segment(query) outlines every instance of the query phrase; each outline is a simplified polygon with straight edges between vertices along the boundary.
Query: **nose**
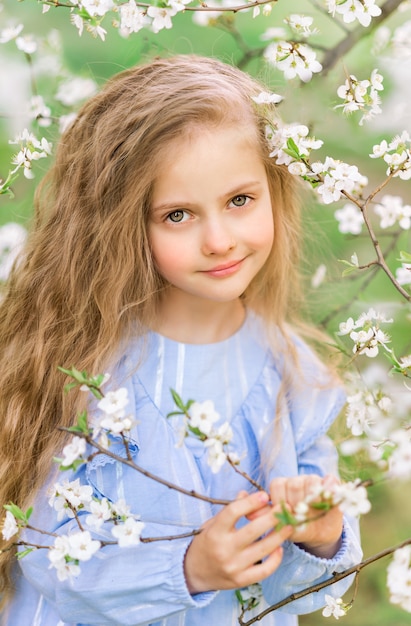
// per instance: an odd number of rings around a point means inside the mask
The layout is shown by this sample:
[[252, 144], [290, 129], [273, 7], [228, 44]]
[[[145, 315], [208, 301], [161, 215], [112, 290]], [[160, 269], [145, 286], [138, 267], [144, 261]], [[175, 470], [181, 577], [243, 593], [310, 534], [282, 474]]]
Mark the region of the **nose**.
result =
[[218, 216], [209, 219], [205, 221], [202, 227], [202, 252], [207, 255], [215, 255], [224, 256], [236, 246], [236, 239], [223, 216]]

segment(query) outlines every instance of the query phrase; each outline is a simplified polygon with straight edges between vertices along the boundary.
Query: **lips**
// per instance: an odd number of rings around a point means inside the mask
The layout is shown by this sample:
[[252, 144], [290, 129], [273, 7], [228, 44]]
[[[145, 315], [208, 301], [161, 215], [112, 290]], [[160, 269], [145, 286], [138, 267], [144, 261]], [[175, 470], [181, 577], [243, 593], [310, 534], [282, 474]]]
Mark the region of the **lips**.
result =
[[234, 273], [239, 270], [242, 264], [244, 259], [239, 259], [241, 260], [236, 260], [223, 264], [218, 265], [214, 267], [209, 270], [202, 272], [210, 276], [219, 277], [228, 276]]

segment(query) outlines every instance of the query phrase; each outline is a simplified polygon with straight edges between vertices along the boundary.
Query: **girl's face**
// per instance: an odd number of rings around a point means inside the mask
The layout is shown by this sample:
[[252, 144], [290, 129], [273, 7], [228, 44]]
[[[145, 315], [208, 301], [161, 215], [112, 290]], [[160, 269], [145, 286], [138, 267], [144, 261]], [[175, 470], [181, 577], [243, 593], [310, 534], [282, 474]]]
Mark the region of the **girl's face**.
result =
[[154, 183], [149, 231], [153, 255], [158, 271], [172, 287], [172, 291], [188, 306], [197, 306], [200, 301], [230, 302], [238, 299], [265, 263], [273, 245], [274, 229], [271, 201], [265, 168], [251, 134], [246, 128], [232, 127], [202, 128], [170, 144], [158, 176]]

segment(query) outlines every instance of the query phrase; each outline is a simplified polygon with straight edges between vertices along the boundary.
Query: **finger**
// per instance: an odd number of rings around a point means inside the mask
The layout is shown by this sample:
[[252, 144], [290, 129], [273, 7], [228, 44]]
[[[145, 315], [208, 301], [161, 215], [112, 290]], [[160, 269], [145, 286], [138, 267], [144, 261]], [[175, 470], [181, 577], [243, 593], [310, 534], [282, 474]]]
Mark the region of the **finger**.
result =
[[279, 546], [271, 551], [264, 560], [260, 559], [246, 569], [244, 571], [238, 583], [238, 587], [243, 587], [265, 579], [273, 573], [280, 566], [283, 556], [283, 548]]
[[270, 505], [266, 505], [266, 506], [246, 516], [246, 518], [250, 521], [251, 521], [268, 513], [272, 511], [272, 507]]
[[259, 540], [255, 542], [243, 551], [242, 557], [241, 557], [245, 567], [248, 567], [265, 559], [284, 543], [288, 539], [291, 537], [293, 530], [292, 526], [285, 526], [279, 531], [272, 531]]
[[269, 498], [268, 493], [261, 491], [259, 491], [241, 498], [239, 498], [227, 505], [218, 515], [219, 520], [218, 521], [222, 531], [228, 531], [233, 529], [240, 518], [247, 516], [267, 505]]
[[243, 549], [257, 541], [264, 535], [274, 529], [278, 522], [276, 515], [276, 511], [271, 507], [266, 507], [267, 510], [262, 515], [258, 516], [236, 532], [235, 543], [239, 550]]
[[308, 480], [306, 476], [299, 476], [291, 478], [287, 481], [286, 488], [286, 502], [293, 508], [300, 502], [304, 501], [309, 492], [311, 481]]
[[271, 500], [273, 504], [280, 504], [286, 501], [286, 484], [288, 479], [284, 477], [280, 477], [272, 480], [270, 484], [270, 492]]

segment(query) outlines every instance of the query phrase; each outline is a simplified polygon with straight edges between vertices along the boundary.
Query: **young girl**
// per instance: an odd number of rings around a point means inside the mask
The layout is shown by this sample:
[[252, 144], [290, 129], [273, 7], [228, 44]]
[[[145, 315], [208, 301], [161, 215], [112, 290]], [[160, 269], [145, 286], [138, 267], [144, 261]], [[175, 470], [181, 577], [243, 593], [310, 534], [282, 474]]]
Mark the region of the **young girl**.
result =
[[[152, 542], [126, 548], [108, 544], [81, 566], [81, 574], [60, 581], [43, 548], [35, 550], [14, 564], [12, 549], [2, 553], [3, 623], [9, 626], [106, 625], [199, 626], [236, 624], [241, 609], [235, 591], [261, 581], [264, 597], [259, 610], [349, 567], [361, 559], [356, 526], [336, 509], [299, 529], [274, 530], [281, 502], [292, 508], [314, 488], [336, 479], [336, 454], [325, 433], [343, 405], [343, 393], [312, 352], [287, 325], [294, 322], [298, 290], [299, 217], [294, 178], [270, 157], [266, 137], [267, 116], [275, 116], [271, 106], [260, 107], [254, 101], [263, 88], [243, 72], [215, 60], [185, 55], [125, 71], [111, 80], [99, 95], [86, 104], [60, 142], [54, 167], [42, 184], [37, 199], [36, 224], [24, 254], [13, 273], [1, 306], [1, 457], [0, 502], [34, 507], [31, 525], [61, 535], [78, 530], [77, 521], [49, 508], [50, 489], [57, 480], [52, 461], [67, 441], [59, 428], [73, 425], [86, 400], [83, 392], [62, 393], [66, 378], [57, 367], [75, 367], [93, 374], [109, 371], [112, 389], [126, 386], [135, 423], [128, 446], [135, 463], [185, 489], [231, 502], [225, 506], [189, 497], [101, 454], [62, 478], [90, 486], [96, 496], [114, 503], [123, 498], [144, 523], [144, 537], [167, 537], [201, 528], [201, 533], [185, 538]], [[233, 433], [229, 452], [238, 455], [241, 470], [262, 483], [266, 491], [258, 491], [227, 463], [214, 472], [204, 443], [191, 436], [181, 442], [182, 416], [166, 417], [175, 408], [170, 389], [176, 390], [184, 400], [213, 401], [222, 423], [229, 420]], [[295, 626], [297, 615], [323, 607], [325, 593], [339, 597], [349, 585], [346, 580], [289, 604], [263, 618], [267, 626]], [[50, 536], [27, 533], [32, 543], [50, 545]], [[92, 535], [101, 540], [109, 535], [108, 522]], [[85, 510], [82, 525], [88, 528]]]

